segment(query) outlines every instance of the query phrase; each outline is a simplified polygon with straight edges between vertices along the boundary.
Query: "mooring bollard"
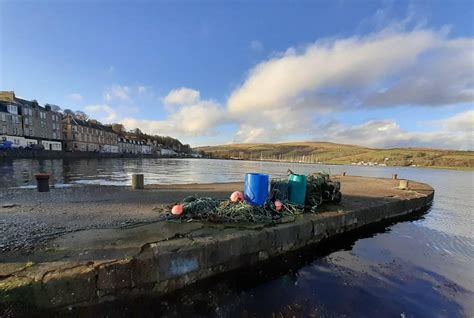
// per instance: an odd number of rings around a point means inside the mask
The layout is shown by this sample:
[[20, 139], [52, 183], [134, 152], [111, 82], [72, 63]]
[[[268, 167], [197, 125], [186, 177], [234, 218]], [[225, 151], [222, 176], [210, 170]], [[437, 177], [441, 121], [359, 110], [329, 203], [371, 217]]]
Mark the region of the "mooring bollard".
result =
[[144, 175], [142, 174], [133, 174], [132, 177], [132, 189], [143, 189], [144, 187]]
[[408, 189], [409, 181], [407, 180], [400, 180], [399, 183], [399, 189], [406, 190], [404, 189]]
[[38, 192], [49, 192], [49, 184], [50, 174], [46, 173], [37, 173], [39, 174], [35, 174], [34, 176], [37, 182], [37, 188]]
[[393, 180], [397, 180], [398, 176], [397, 174], [392, 174], [392, 178]]
[[346, 172], [344, 172], [343, 171], [342, 176], [346, 176]]

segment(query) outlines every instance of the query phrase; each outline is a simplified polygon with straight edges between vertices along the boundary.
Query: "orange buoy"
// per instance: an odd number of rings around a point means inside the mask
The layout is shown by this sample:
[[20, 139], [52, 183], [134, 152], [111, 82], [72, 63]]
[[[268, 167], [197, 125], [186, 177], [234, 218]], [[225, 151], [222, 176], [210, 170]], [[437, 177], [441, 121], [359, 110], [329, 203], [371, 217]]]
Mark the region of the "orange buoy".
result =
[[244, 200], [244, 196], [241, 191], [236, 191], [231, 194], [230, 199], [233, 202], [243, 202]]
[[171, 211], [172, 214], [175, 215], [181, 215], [183, 213], [184, 209], [183, 210], [183, 205], [179, 204], [174, 206], [173, 207]]
[[281, 211], [283, 207], [283, 205], [281, 201], [277, 200], [274, 203], [276, 211]]

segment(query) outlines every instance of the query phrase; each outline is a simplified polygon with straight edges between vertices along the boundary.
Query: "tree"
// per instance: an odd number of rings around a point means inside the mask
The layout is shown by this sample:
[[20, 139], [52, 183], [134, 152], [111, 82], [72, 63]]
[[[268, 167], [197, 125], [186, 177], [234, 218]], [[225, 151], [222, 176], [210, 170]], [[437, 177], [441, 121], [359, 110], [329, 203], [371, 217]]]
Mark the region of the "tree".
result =
[[115, 123], [111, 125], [113, 131], [120, 136], [123, 136], [126, 132], [124, 125], [119, 123]]
[[62, 108], [59, 106], [54, 104], [50, 104], [48, 103], [44, 105], [46, 106], [44, 107], [49, 107], [52, 111], [57, 112], [62, 112]]
[[73, 116], [74, 114], [74, 112], [70, 109], [64, 109], [64, 112], [63, 110], [64, 115], [68, 116], [69, 115]]
[[85, 112], [78, 110], [74, 112], [75, 119], [76, 118], [80, 120], [86, 121], [90, 118], [89, 115], [88, 116]]
[[135, 128], [132, 132], [133, 134], [138, 135], [143, 135], [143, 133], [139, 128]]

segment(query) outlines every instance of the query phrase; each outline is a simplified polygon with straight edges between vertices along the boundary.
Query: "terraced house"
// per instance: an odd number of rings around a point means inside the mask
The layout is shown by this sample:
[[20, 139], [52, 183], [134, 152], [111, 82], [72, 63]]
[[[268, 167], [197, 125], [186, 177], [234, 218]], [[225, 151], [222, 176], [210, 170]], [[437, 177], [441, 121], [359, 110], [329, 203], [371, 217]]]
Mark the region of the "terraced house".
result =
[[[61, 114], [52, 110], [49, 106], [43, 107], [39, 105], [37, 101], [29, 101], [16, 97], [14, 92], [0, 92], [0, 103], [4, 111], [0, 111], [5, 115], [0, 115], [0, 120], [4, 124], [0, 133], [3, 134], [3, 138], [10, 140], [18, 147], [26, 146], [29, 144], [42, 144], [46, 150], [62, 150], [61, 137], [61, 127], [60, 123], [61, 119]], [[2, 120], [5, 116], [5, 121]]]
[[109, 153], [119, 153], [118, 140], [118, 135], [113, 131], [111, 127], [105, 126], [94, 120], [81, 120], [70, 115], [62, 120], [62, 128], [64, 144], [67, 151], [85, 151]]

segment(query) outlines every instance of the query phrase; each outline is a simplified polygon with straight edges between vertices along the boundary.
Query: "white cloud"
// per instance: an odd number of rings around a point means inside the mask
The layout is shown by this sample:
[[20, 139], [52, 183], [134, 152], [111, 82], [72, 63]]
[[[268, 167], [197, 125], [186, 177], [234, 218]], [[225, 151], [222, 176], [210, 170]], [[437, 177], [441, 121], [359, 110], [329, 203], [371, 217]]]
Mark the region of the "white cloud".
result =
[[[141, 120], [122, 114], [124, 125], [130, 129], [137, 127], [150, 133], [190, 138], [198, 136], [216, 136], [216, 131], [220, 126], [231, 123], [239, 126], [233, 137], [235, 142], [269, 142], [295, 140], [323, 140], [377, 147], [437, 147], [453, 149], [472, 149], [473, 110], [434, 123], [434, 132], [412, 132], [402, 129], [398, 123], [392, 120], [376, 120], [353, 126], [347, 126], [337, 123], [322, 125], [319, 119], [331, 113], [357, 109], [366, 112], [373, 108], [390, 108], [404, 105], [432, 107], [474, 102], [474, 66], [472, 60], [473, 39], [449, 39], [446, 32], [418, 29], [408, 32], [402, 30], [403, 25], [366, 36], [324, 40], [313, 43], [302, 50], [291, 48], [259, 64], [249, 72], [245, 80], [230, 94], [225, 106], [213, 100], [202, 100], [199, 91], [184, 87], [172, 90], [162, 100], [168, 115], [164, 120]], [[116, 86], [105, 94], [106, 99], [130, 100], [131, 89], [126, 86]], [[132, 89], [136, 93], [147, 92], [147, 87]], [[113, 116], [110, 109], [97, 107], [102, 112]]]
[[168, 135], [180, 137], [187, 136], [199, 136], [212, 134], [214, 127], [224, 124], [225, 112], [220, 106], [211, 102], [204, 102], [189, 106], [185, 106], [173, 113], [165, 120], [143, 120], [131, 118], [127, 118], [121, 121], [128, 129], [132, 129], [136, 127], [153, 134]]
[[200, 100], [200, 92], [196, 90], [184, 87], [180, 87], [182, 88], [171, 90], [168, 95], [163, 98], [163, 101], [166, 106], [179, 105], [192, 105]]
[[127, 118], [121, 121], [127, 129], [132, 129], [136, 127], [153, 134], [168, 135], [179, 137], [188, 136], [196, 136], [209, 135], [213, 133], [215, 128], [228, 122], [227, 114], [224, 108], [216, 102], [211, 100], [201, 100], [199, 91], [187, 88], [179, 88], [171, 91], [163, 100], [166, 105], [175, 107], [168, 107], [169, 114], [165, 120], [143, 120], [132, 118]]
[[348, 144], [353, 144], [374, 147], [430, 147], [448, 149], [474, 150], [473, 142], [474, 138], [472, 126], [474, 128], [474, 111], [468, 111], [443, 120], [436, 121], [436, 124], [441, 128], [436, 131], [430, 132], [409, 132], [401, 129], [397, 122], [389, 120], [381, 120], [369, 121], [363, 124], [349, 127], [336, 123], [332, 123], [326, 126], [320, 127], [318, 138], [329, 141]]
[[463, 113], [457, 114], [453, 116], [443, 120], [434, 121], [434, 124], [442, 127], [446, 131], [462, 132], [466, 132], [470, 133], [474, 141], [474, 136], [472, 136], [474, 129], [474, 110], [470, 110]]
[[394, 107], [402, 105], [411, 105], [432, 107], [470, 102], [474, 101], [474, 66], [472, 60], [472, 49], [473, 41], [469, 39], [448, 39], [444, 30], [439, 32], [417, 29], [410, 32], [404, 32], [394, 28], [363, 37], [355, 37], [318, 41], [308, 46], [302, 51], [292, 48], [257, 65], [238, 88], [232, 92], [227, 102], [228, 112], [240, 123], [241, 128], [236, 136], [236, 141], [248, 142], [287, 139], [293, 136], [307, 135], [311, 123], [307, 119], [330, 112], [368, 108]]
[[83, 97], [81, 94], [77, 93], [72, 93], [68, 95], [68, 98], [76, 102], [78, 102], [82, 101]]
[[115, 85], [104, 93], [104, 99], [107, 101], [116, 100], [129, 101], [130, 99], [130, 87], [126, 86]]
[[109, 123], [115, 121], [118, 117], [117, 113], [113, 108], [108, 105], [104, 104], [99, 104], [95, 105], [89, 105], [84, 108], [85, 112], [88, 113], [92, 113], [96, 115], [98, 115], [104, 120]]
[[259, 52], [263, 51], [264, 47], [262, 43], [261, 42], [257, 40], [252, 40], [249, 45], [252, 51]]

